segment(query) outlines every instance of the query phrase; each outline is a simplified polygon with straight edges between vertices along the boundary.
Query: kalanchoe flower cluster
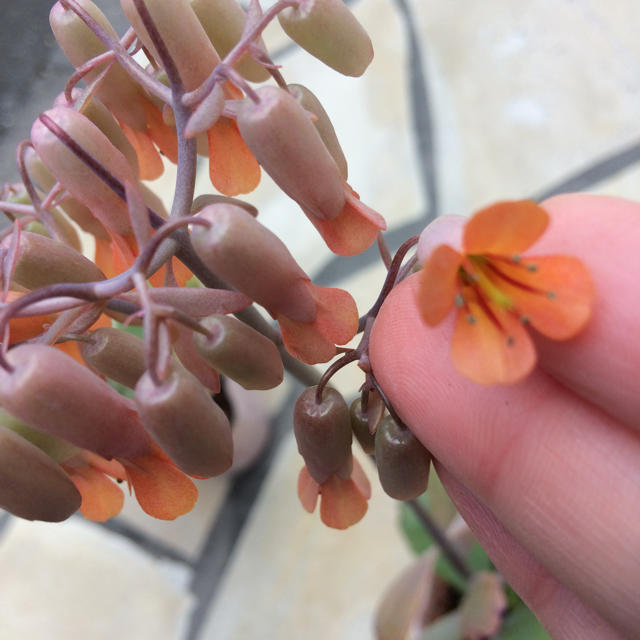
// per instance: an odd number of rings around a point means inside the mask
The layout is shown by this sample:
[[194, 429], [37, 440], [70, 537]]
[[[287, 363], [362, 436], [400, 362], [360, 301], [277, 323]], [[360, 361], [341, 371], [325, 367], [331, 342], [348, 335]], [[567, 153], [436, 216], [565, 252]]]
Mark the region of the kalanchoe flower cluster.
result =
[[[361, 76], [374, 53], [366, 32], [342, 0], [279, 0], [265, 10], [254, 0], [245, 11], [235, 0], [120, 0], [132, 28], [120, 38], [92, 0], [58, 0], [49, 14], [53, 35], [77, 71], [49, 109], [39, 116], [17, 154], [22, 184], [3, 186], [0, 207], [13, 223], [0, 237], [0, 506], [24, 518], [60, 521], [78, 509], [88, 518], [102, 521], [119, 514], [124, 498], [118, 482], [126, 482], [147, 514], [171, 520], [191, 510], [198, 492], [191, 478], [219, 475], [231, 467], [235, 447], [229, 417], [216, 401], [224, 376], [249, 389], [269, 389], [282, 383], [285, 366], [308, 380], [313, 372], [301, 364], [327, 362], [341, 353], [316, 386], [304, 392], [295, 408], [294, 431], [304, 463], [297, 491], [306, 510], [314, 511], [319, 495], [321, 519], [331, 527], [346, 528], [365, 515], [371, 486], [351, 451], [352, 429], [368, 454], [375, 453], [383, 489], [400, 500], [415, 497], [426, 489], [430, 455], [399, 420], [371, 370], [367, 349], [374, 320], [390, 289], [413, 270], [417, 259], [403, 260], [418, 238], [407, 241], [392, 259], [380, 233], [387, 227], [382, 215], [365, 205], [347, 182], [347, 163], [328, 115], [309, 88], [287, 84], [260, 37], [276, 16], [287, 35], [314, 56], [343, 75]], [[536, 358], [516, 314], [550, 337], [565, 338], [577, 333], [589, 317], [593, 292], [584, 267], [571, 258], [543, 258], [532, 262], [519, 256], [546, 227], [546, 214], [533, 203], [494, 206], [471, 220], [465, 233], [464, 253], [440, 246], [425, 263], [419, 304], [429, 325], [438, 323], [457, 302], [462, 310], [454, 338], [454, 362], [479, 382], [511, 382], [529, 372]], [[332, 252], [346, 256], [361, 253], [377, 240], [388, 274], [377, 302], [362, 318], [349, 292], [314, 284], [283, 242], [260, 221], [255, 206], [231, 196], [253, 192], [261, 178], [261, 167], [300, 208]], [[337, 369], [356, 361], [365, 374], [360, 402], [350, 412], [342, 396], [326, 384]], [[176, 184], [169, 212], [145, 182], [161, 176], [166, 162], [178, 163]], [[197, 154], [208, 156], [210, 181], [217, 193], [194, 197]], [[80, 242], [77, 227], [90, 235], [90, 250]], [[268, 322], [251, 304], [261, 305], [275, 322]], [[343, 346], [362, 332], [357, 348]], [[146, 55], [148, 66], [138, 64], [138, 51]], [[126, 329], [141, 325], [143, 338]], [[480, 355], [485, 365], [470, 365]]]

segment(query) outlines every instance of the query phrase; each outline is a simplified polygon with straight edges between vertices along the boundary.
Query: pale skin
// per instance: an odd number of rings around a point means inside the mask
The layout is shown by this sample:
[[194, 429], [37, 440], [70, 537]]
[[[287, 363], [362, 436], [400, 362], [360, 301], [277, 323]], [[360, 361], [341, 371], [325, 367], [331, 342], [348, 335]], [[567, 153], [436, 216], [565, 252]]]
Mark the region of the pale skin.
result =
[[[436, 467], [447, 490], [498, 569], [528, 604], [555, 640], [640, 639], [640, 284], [640, 204], [619, 199], [577, 194], [556, 197], [542, 203], [552, 221], [544, 235], [525, 255], [575, 255], [589, 267], [597, 291], [593, 316], [583, 333], [566, 342], [554, 342], [535, 335], [539, 357], [538, 366], [526, 380], [511, 386], [483, 387], [462, 377], [452, 366], [449, 350], [454, 314], [434, 329], [424, 324], [414, 304], [415, 276], [395, 288], [382, 308], [372, 333], [370, 355], [375, 375], [400, 416], [437, 459]], [[464, 217], [446, 216], [432, 223], [421, 244], [423, 249], [445, 243], [459, 249]]]

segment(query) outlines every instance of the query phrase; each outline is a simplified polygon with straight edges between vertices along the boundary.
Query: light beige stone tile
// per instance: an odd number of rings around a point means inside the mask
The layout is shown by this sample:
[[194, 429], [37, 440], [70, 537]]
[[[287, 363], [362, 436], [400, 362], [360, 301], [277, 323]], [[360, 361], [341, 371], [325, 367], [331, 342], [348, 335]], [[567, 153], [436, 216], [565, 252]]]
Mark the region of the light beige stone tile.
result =
[[519, 198], [533, 193], [636, 138], [640, 103], [640, 42], [634, 35], [640, 12], [635, 2], [598, 3], [594, 0], [558, 3], [551, 0], [534, 0], [524, 3], [506, 3], [496, 0], [479, 3], [445, 2], [438, 0], [411, 0], [418, 30], [422, 34], [438, 133], [437, 144], [445, 212], [468, 213], [496, 199]]
[[382, 494], [368, 460], [363, 461], [372, 482], [373, 494], [367, 515], [360, 523], [345, 531], [330, 530], [321, 523], [317, 512], [311, 516], [302, 509], [296, 495], [297, 475], [303, 463], [291, 436], [283, 445], [236, 549], [234, 557], [203, 629], [201, 640], [241, 640], [257, 638], [261, 640], [353, 640], [371, 637], [372, 619], [375, 606], [385, 587], [410, 557], [397, 525], [396, 503]]
[[153, 559], [129, 542], [81, 519], [75, 518], [62, 524], [54, 525], [13, 520], [0, 545], [0, 638], [11, 640], [110, 640], [117, 638], [143, 640], [177, 640], [182, 637], [192, 603], [187, 587], [190, 572], [182, 566]]

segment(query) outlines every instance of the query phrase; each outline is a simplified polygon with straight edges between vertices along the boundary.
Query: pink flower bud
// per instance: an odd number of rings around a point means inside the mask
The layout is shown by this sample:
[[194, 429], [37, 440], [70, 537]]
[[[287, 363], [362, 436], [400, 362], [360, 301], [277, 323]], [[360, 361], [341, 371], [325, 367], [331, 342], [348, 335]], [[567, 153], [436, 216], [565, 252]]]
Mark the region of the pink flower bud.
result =
[[[111, 68], [102, 81], [96, 92], [97, 97], [122, 121], [134, 129], [144, 131], [146, 127], [146, 117], [143, 103], [145, 99], [142, 90], [116, 62]], [[57, 42], [69, 60], [76, 68], [98, 55], [106, 51], [105, 45], [99, 40], [74, 11], [66, 8], [58, 1], [50, 11], [50, 24]], [[117, 34], [100, 9], [91, 0], [78, 0], [79, 4], [111, 35], [117, 39]], [[99, 65], [85, 76], [86, 83], [92, 83], [104, 70], [104, 65]]]
[[363, 74], [373, 58], [373, 49], [371, 41], [365, 30], [342, 0], [300, 0], [297, 7], [288, 8], [278, 14], [278, 19], [285, 32], [299, 45], [324, 63], [343, 74], [350, 76], [359, 76]]
[[[246, 22], [246, 15], [237, 0], [217, 0], [213, 3], [209, 0], [191, 0], [191, 5], [208, 36], [219, 55], [224, 58], [241, 38]], [[248, 80], [252, 82], [264, 82], [270, 78], [268, 71], [248, 55], [242, 57], [236, 67], [238, 71]], [[262, 39], [259, 39], [259, 46], [263, 46]]]
[[375, 436], [370, 430], [366, 412], [362, 412], [361, 399], [357, 398], [350, 406], [350, 415], [351, 425], [353, 433], [360, 444], [364, 452], [370, 455], [374, 453], [375, 449]]
[[152, 436], [178, 467], [187, 473], [200, 476], [218, 476], [232, 466], [233, 446], [230, 425], [224, 413], [193, 375], [178, 366], [172, 366], [167, 377], [158, 387], [147, 372], [136, 385], [135, 400], [143, 423]]
[[88, 365], [106, 377], [133, 389], [146, 370], [144, 341], [130, 332], [109, 327], [103, 327], [91, 332], [89, 338], [91, 342], [81, 342], [80, 346], [82, 357]]
[[58, 464], [37, 447], [6, 427], [0, 425], [0, 507], [21, 518], [51, 522], [59, 522], [68, 518], [80, 507], [81, 497], [70, 478]]
[[[145, 4], [158, 31], [177, 69], [187, 92], [196, 89], [210, 74], [221, 60], [187, 0], [145, 0]], [[122, 9], [142, 42], [157, 62], [161, 65], [161, 59], [138, 13], [132, 0], [121, 0]]]
[[352, 438], [349, 410], [340, 392], [330, 388], [324, 388], [321, 404], [316, 402], [316, 386], [305, 390], [297, 400], [294, 410], [294, 431], [299, 451], [311, 476], [318, 484], [322, 484], [331, 476], [335, 474], [346, 480], [351, 476], [352, 466], [351, 444]]
[[[71, 247], [43, 235], [25, 231], [21, 232], [17, 254], [17, 259], [13, 275], [12, 281], [28, 289], [35, 289], [46, 285], [64, 282], [90, 282], [104, 280], [105, 276], [96, 264]], [[8, 248], [14, 239], [10, 236], [4, 239], [1, 246]]]
[[193, 225], [191, 236], [194, 248], [207, 267], [231, 285], [265, 307], [272, 315], [283, 314], [299, 322], [312, 322], [316, 316], [316, 304], [307, 286], [308, 278], [299, 266], [282, 241], [242, 208], [226, 204], [214, 204], [204, 208], [198, 215], [213, 225], [209, 228], [199, 225]]
[[223, 315], [213, 315], [202, 321], [202, 325], [211, 332], [211, 338], [199, 333], [194, 333], [195, 345], [202, 356], [222, 374], [234, 380], [247, 389], [269, 389], [277, 386], [283, 381], [283, 364], [277, 348], [273, 342], [236, 318]]
[[398, 500], [408, 500], [416, 498], [422, 494], [427, 488], [431, 456], [407, 427], [400, 427], [390, 416], [386, 416], [380, 423], [376, 432], [375, 441], [375, 454], [381, 486], [388, 495]]
[[283, 191], [302, 206], [307, 211], [321, 219], [332, 220], [340, 214], [345, 204], [345, 186], [339, 169], [313, 124], [309, 115], [292, 95], [277, 87], [265, 86], [256, 90], [261, 102], [257, 104], [247, 99], [241, 104], [237, 116], [237, 123], [242, 137], [257, 160]]
[[[109, 234], [102, 224], [98, 221], [88, 208], [74, 198], [68, 197], [59, 206], [74, 222], [84, 230], [99, 238], [109, 239]], [[48, 191], [55, 185], [56, 180], [41, 160], [33, 147], [28, 147], [25, 152], [24, 160], [29, 175], [38, 185], [44, 191]]]
[[[34, 122], [31, 132], [31, 139], [38, 154], [46, 166], [56, 178], [76, 199], [89, 208], [102, 224], [112, 231], [122, 235], [128, 235], [131, 230], [128, 210], [125, 202], [104, 182], [39, 119]], [[122, 154], [94, 124], [75, 110], [65, 107], [56, 107], [42, 114], [65, 132], [70, 138], [87, 152], [121, 183], [138, 179], [135, 171]]]
[[0, 368], [0, 404], [16, 417], [36, 429], [64, 439], [80, 447], [94, 451], [105, 457], [122, 457], [127, 458], [149, 454], [150, 443], [137, 415], [127, 400], [99, 378], [60, 350], [39, 344], [22, 344], [10, 350], [7, 355], [7, 360], [14, 370], [10, 372]]
[[225, 105], [225, 94], [222, 86], [219, 82], [208, 95], [197, 106], [188, 120], [185, 130], [185, 137], [190, 138], [208, 130], [221, 116]]
[[346, 181], [348, 177], [348, 169], [347, 162], [332, 124], [327, 113], [318, 99], [310, 90], [302, 85], [296, 84], [289, 84], [288, 89], [305, 110], [315, 115], [317, 119], [313, 123], [326, 147], [330, 153], [339, 169], [342, 179]]

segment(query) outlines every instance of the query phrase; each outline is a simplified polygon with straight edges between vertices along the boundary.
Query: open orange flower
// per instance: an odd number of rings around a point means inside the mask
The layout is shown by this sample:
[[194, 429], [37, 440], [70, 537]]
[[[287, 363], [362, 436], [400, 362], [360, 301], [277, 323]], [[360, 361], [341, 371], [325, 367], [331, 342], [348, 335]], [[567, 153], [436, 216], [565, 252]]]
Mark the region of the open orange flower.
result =
[[531, 201], [500, 202], [479, 211], [466, 223], [463, 233], [463, 252], [458, 251], [447, 245], [438, 245], [425, 262], [420, 277], [417, 300], [424, 321], [431, 326], [439, 324], [455, 306], [458, 310], [454, 328], [451, 351], [454, 366], [460, 373], [481, 384], [505, 384], [517, 382], [530, 373], [536, 362], [535, 346], [525, 326], [530, 325], [545, 336], [555, 340], [565, 340], [573, 337], [585, 326], [591, 314], [595, 295], [593, 283], [586, 267], [576, 257], [562, 256], [529, 257], [521, 255], [542, 235], [549, 223], [549, 217], [545, 210]]

